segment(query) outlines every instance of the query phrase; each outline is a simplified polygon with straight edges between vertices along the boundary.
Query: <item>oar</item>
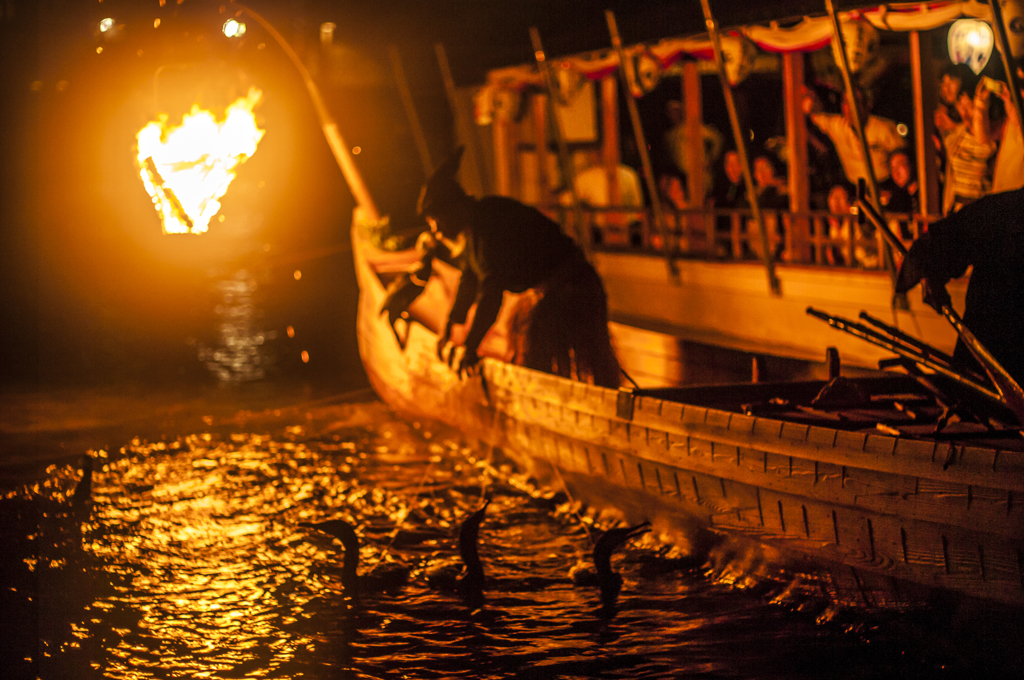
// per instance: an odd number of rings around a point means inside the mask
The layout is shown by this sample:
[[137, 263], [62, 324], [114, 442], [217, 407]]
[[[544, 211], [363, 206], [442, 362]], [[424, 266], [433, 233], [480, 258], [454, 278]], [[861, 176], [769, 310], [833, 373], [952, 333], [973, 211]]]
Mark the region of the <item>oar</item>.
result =
[[951, 356], [932, 346], [872, 316], [865, 311], [861, 311], [859, 317], [874, 326], [881, 329], [895, 338], [915, 347], [925, 354], [950, 366], [954, 363]]
[[970, 389], [992, 400], [1005, 404], [1000, 395], [974, 380], [929, 357], [901, 342], [884, 336], [876, 331], [861, 324], [808, 307], [806, 313], [827, 322], [832, 327], [864, 340], [869, 343], [890, 351], [937, 372]]

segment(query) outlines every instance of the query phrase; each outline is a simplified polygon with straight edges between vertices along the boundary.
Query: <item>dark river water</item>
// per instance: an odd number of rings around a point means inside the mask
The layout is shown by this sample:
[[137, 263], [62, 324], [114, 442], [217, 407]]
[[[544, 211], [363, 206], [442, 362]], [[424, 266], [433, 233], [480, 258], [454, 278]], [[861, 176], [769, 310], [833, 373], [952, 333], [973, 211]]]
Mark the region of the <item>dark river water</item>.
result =
[[[673, 551], [649, 535], [634, 540], [616, 553], [613, 564], [625, 581], [614, 608], [602, 607], [597, 588], [573, 585], [569, 570], [590, 560], [591, 538], [611, 524], [557, 494], [536, 489], [509, 465], [442, 428], [399, 420], [377, 401], [316, 407], [290, 423], [220, 424], [170, 441], [148, 442], [137, 437], [95, 454], [91, 512], [76, 517], [67, 500], [81, 474], [77, 466], [57, 466], [3, 497], [3, 678], [851, 678], [1020, 677], [1021, 623], [995, 613], [971, 614], [941, 606], [904, 611], [840, 610], [823, 602], [788, 599], [770, 588]], [[487, 575], [484, 606], [471, 609], [452, 593], [431, 589], [427, 575], [458, 560], [456, 535], [461, 521], [480, 507], [485, 496], [491, 500], [481, 527], [480, 552]], [[349, 520], [361, 537], [360, 572], [380, 575], [408, 569], [409, 583], [392, 592], [365, 591], [354, 599], [341, 583], [342, 544], [299, 525], [334, 518]]]

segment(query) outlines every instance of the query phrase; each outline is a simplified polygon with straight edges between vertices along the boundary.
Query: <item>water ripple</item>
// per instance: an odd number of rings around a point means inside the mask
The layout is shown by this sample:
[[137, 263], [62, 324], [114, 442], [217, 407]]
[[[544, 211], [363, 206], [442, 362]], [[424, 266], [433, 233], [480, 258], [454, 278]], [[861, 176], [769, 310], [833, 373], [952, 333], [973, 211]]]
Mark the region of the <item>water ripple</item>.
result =
[[[905, 642], [906, 619], [820, 622], [816, 611], [804, 612], [708, 577], [708, 568], [647, 537], [627, 547], [617, 561], [625, 582], [614, 612], [603, 609], [596, 590], [574, 587], [568, 575], [573, 566], [590, 558], [589, 530], [565, 498], [535, 489], [507, 463], [464, 443], [456, 433], [399, 421], [378, 403], [323, 408], [305, 423], [270, 432], [215, 431], [198, 433], [169, 442], [132, 441], [113, 454], [97, 452], [92, 515], [80, 531], [62, 514], [78, 472], [54, 468], [47, 479], [2, 498], [6, 541], [18, 557], [8, 590], [8, 618], [34, 612], [40, 621], [38, 646], [25, 643], [19, 667], [33, 677], [178, 678], [334, 678], [435, 677], [784, 678], [854, 677], [940, 677], [961, 658], [937, 643]], [[492, 501], [481, 529], [480, 553], [488, 575], [485, 606], [471, 611], [452, 595], [430, 589], [428, 571], [457, 559], [456, 531], [462, 519], [479, 507], [485, 495]], [[362, 573], [401, 565], [410, 569], [410, 583], [398, 593], [367, 593], [356, 603], [341, 583], [342, 545], [299, 526], [300, 522], [345, 518], [359, 529]]]

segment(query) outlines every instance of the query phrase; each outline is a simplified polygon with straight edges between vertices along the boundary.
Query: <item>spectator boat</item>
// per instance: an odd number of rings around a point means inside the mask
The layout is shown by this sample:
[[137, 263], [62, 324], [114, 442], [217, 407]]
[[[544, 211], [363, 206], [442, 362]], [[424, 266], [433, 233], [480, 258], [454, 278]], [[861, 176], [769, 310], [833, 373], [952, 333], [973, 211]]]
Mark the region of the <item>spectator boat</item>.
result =
[[[941, 316], [922, 303], [918, 291], [894, 305], [893, 267], [886, 267], [881, 236], [859, 232], [850, 213], [836, 214], [811, 201], [816, 173], [809, 172], [808, 139], [814, 132], [802, 109], [801, 87], [824, 74], [818, 56], [827, 55], [832, 32], [828, 16], [780, 18], [770, 25], [735, 26], [722, 33], [725, 56], [747, 79], [736, 92], [756, 81], [770, 81], [771, 98], [746, 101], [753, 118], [775, 118], [784, 134], [776, 140], [781, 154], [790, 160], [787, 181], [788, 210], [767, 211], [767, 223], [783, 225], [768, 237], [779, 257], [768, 263], [751, 254], [759, 250], [750, 230], [751, 210], [709, 208], [701, 199], [683, 207], [661, 204], [662, 225], [647, 211], [622, 206], [584, 207], [578, 214], [550, 198], [562, 165], [573, 165], [554, 153], [554, 129], [559, 131], [571, 155], [601, 149], [610, 182], [623, 161], [621, 149], [635, 136], [618, 122], [623, 102], [620, 61], [614, 49], [547, 58], [555, 86], [548, 89], [536, 63], [497, 68], [474, 93], [474, 107], [458, 113], [465, 118], [475, 115], [478, 135], [459, 135], [484, 173], [463, 172], [463, 182], [471, 192], [506, 194], [556, 216], [589, 252], [608, 292], [613, 339], [623, 367], [641, 387], [747, 378], [755, 361], [761, 377], [824, 377], [823, 348], [836, 345], [848, 368], [873, 369], [886, 354], [876, 347], [837, 334], [804, 312], [809, 305], [853, 317], [863, 310], [913, 334], [950, 353], [957, 336]], [[898, 116], [911, 158], [919, 169], [919, 213], [886, 215], [909, 241], [939, 215], [941, 201], [932, 133], [939, 69], [947, 62], [945, 33], [959, 20], [992, 22], [990, 7], [974, 2], [940, 2], [927, 4], [892, 4], [837, 13], [850, 54], [859, 54], [852, 77], [864, 83], [878, 60], [890, 60], [889, 71], [904, 73], [905, 95], [880, 98]], [[646, 122], [657, 121], [667, 97], [682, 99], [691, 136], [707, 122], [701, 110], [718, 97], [719, 84], [707, 33], [625, 47], [629, 88]], [[703, 146], [692, 143], [685, 180], [690, 197], [706, 196]], [[955, 280], [949, 287], [954, 305], [962, 309], [966, 284]], [[643, 146], [656, 150], [662, 139], [657, 125], [649, 125]], [[715, 124], [727, 138], [729, 125], [719, 104]], [[550, 125], [550, 99], [555, 98], [558, 126]], [[849, 266], [833, 263], [832, 253], [840, 253]], [[999, 52], [990, 48], [991, 63], [999, 62]]]

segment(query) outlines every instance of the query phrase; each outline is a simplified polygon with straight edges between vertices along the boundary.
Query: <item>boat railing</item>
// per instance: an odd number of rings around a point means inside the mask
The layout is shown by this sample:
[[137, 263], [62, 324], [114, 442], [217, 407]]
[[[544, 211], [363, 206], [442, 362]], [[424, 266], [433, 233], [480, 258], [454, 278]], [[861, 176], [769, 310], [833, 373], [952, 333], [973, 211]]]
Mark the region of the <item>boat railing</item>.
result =
[[[546, 211], [565, 226], [567, 232], [585, 240], [591, 250], [605, 252], [629, 252], [721, 261], [761, 260], [762, 241], [751, 210], [747, 208], [662, 208], [664, 225], [656, 228], [650, 211], [631, 207], [581, 207], [582, 229], [575, 229], [572, 210], [562, 206], [549, 206]], [[789, 264], [879, 270], [885, 266], [880, 254], [884, 245], [883, 236], [868, 224], [860, 225], [856, 211], [840, 214], [818, 210], [803, 212], [761, 208], [774, 261]], [[938, 216], [888, 212], [886, 216], [892, 229], [908, 247]]]

